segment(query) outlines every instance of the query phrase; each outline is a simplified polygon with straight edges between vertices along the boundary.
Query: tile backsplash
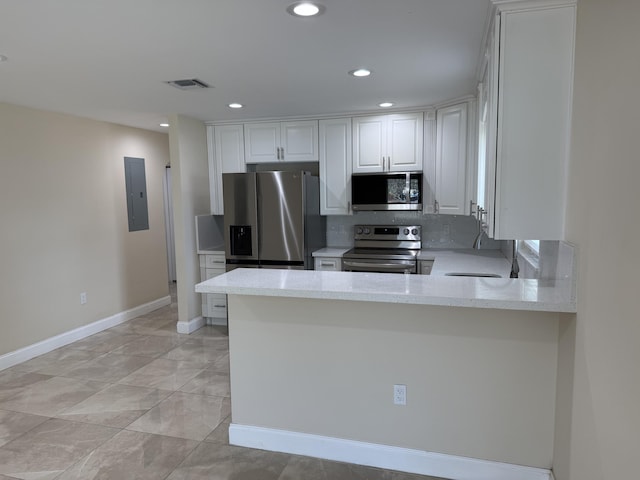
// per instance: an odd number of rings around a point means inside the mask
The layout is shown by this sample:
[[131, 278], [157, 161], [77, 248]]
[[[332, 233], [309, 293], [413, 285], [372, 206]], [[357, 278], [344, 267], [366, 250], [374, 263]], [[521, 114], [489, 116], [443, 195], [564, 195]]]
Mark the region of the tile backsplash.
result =
[[[465, 248], [471, 248], [478, 233], [478, 224], [475, 217], [458, 215], [437, 215], [429, 214], [425, 215], [420, 212], [405, 212], [395, 211], [391, 212], [380, 211], [358, 212], [348, 216], [327, 216], [327, 245], [333, 247], [348, 247], [353, 245], [354, 225], [366, 224], [413, 225], [422, 225], [422, 248], [446, 248], [450, 249]], [[484, 236], [482, 242], [482, 249], [501, 249], [502, 242], [492, 240]]]

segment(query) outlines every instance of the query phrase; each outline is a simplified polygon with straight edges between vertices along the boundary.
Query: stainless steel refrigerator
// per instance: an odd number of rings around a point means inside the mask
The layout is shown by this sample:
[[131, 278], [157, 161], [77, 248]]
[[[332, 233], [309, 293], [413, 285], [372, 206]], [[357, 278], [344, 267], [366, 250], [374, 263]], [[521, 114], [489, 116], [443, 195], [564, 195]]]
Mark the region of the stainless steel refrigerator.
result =
[[319, 207], [319, 179], [308, 172], [274, 171], [267, 172], [233, 173], [223, 174], [224, 226], [227, 271], [237, 268], [313, 269], [312, 252], [325, 246], [326, 229], [324, 217], [320, 216]]

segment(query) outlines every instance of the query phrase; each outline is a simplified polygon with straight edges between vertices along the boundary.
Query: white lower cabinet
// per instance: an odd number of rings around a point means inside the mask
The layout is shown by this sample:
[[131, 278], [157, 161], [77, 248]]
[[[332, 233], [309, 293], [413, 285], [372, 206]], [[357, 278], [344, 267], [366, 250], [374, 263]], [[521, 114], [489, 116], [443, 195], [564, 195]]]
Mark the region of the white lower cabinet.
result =
[[[215, 324], [226, 324], [227, 316], [227, 302], [226, 295], [222, 294], [202, 294], [202, 315], [203, 317], [212, 319], [210, 323]], [[225, 257], [224, 252], [215, 252], [217, 253], [199, 255], [200, 275], [202, 281], [210, 279], [222, 274], [226, 272]]]
[[314, 257], [314, 266], [315, 270], [334, 271], [342, 271], [342, 259], [339, 257]]

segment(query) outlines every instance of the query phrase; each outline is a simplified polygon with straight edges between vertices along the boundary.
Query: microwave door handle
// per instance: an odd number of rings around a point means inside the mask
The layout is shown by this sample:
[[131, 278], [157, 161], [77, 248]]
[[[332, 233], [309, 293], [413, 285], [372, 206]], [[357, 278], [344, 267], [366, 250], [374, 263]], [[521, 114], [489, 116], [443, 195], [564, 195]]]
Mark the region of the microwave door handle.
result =
[[406, 188], [407, 194], [405, 199], [405, 203], [410, 204], [411, 202], [411, 173], [407, 173], [405, 181], [406, 181]]

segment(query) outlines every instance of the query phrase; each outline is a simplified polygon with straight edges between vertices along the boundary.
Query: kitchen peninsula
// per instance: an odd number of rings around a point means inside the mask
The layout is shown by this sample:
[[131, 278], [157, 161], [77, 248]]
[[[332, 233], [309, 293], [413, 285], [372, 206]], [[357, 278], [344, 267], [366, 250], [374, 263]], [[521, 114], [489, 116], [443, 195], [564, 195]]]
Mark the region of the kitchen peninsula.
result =
[[[533, 280], [311, 271], [238, 269], [197, 285], [196, 292], [228, 294], [232, 414], [229, 441], [233, 444], [339, 460], [449, 478], [550, 479], [554, 434], [558, 338], [563, 327], [562, 312], [575, 312], [575, 298], [572, 279]], [[394, 385], [406, 385], [406, 405], [394, 404]]]

